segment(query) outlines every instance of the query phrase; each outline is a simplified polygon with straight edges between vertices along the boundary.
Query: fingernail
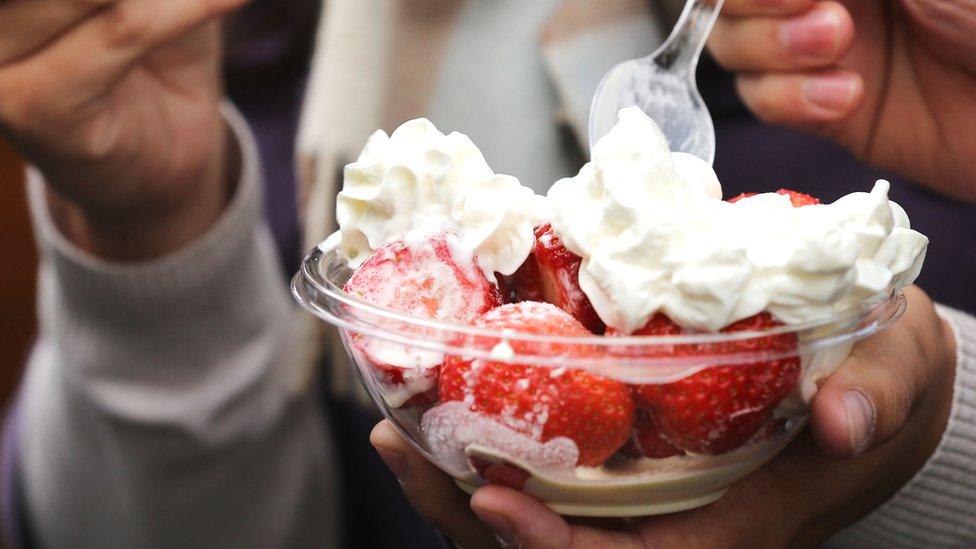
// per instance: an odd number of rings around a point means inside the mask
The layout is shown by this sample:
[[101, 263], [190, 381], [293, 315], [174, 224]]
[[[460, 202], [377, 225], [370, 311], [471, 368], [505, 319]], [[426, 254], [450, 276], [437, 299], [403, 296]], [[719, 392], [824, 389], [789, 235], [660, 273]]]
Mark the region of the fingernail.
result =
[[496, 536], [503, 547], [513, 547], [516, 540], [514, 528], [509, 520], [500, 515], [486, 511], [474, 509], [480, 519]]
[[829, 74], [809, 77], [804, 84], [804, 93], [810, 102], [822, 108], [836, 112], [846, 112], [850, 107], [857, 92], [858, 85], [855, 77], [848, 74]]
[[408, 463], [405, 457], [397, 453], [379, 447], [375, 447], [376, 451], [387, 466], [401, 484], [405, 483], [407, 479], [408, 469]]
[[827, 10], [817, 10], [812, 13], [801, 18], [784, 23], [779, 29], [779, 38], [785, 49], [793, 55], [804, 57], [822, 57], [826, 55], [833, 54], [837, 46], [839, 23], [839, 19], [833, 11]]
[[871, 402], [860, 390], [850, 390], [843, 395], [848, 421], [850, 442], [853, 456], [860, 455], [868, 448], [875, 429], [876, 417], [876, 411], [874, 406]]

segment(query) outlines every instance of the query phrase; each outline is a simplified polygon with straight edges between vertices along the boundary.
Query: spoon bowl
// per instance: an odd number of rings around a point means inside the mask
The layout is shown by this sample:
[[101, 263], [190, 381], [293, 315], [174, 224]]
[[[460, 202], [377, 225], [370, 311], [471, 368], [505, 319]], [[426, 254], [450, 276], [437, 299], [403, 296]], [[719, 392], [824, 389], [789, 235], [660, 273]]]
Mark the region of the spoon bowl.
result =
[[695, 75], [698, 59], [724, 0], [688, 0], [673, 32], [658, 50], [645, 58], [625, 61], [612, 68], [603, 78], [598, 87], [591, 105], [589, 126], [591, 147], [614, 126], [619, 109], [636, 105], [657, 123], [667, 138], [671, 150], [693, 154], [709, 163], [713, 163], [715, 151], [715, 137], [713, 121], [696, 86]]

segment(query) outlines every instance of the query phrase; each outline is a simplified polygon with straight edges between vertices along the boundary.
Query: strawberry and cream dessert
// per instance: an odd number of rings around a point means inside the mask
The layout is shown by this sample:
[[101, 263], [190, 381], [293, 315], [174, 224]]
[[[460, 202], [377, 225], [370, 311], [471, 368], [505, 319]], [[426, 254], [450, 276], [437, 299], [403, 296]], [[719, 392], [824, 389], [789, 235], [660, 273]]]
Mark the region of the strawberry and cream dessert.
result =
[[557, 181], [543, 198], [511, 176], [493, 173], [477, 147], [463, 133], [442, 134], [426, 119], [411, 120], [391, 134], [374, 133], [357, 161], [347, 167], [336, 210], [340, 229], [321, 246], [353, 272], [342, 282], [345, 295], [399, 315], [389, 322], [416, 325], [408, 339], [345, 328], [345, 340], [378, 401], [439, 464], [467, 488], [488, 480], [520, 487], [565, 513], [620, 516], [672, 511], [701, 505], [720, 497], [728, 485], [768, 460], [800, 430], [817, 383], [844, 360], [854, 342], [884, 322], [866, 323], [871, 310], [896, 301], [898, 289], [915, 281], [923, 261], [928, 239], [910, 228], [906, 212], [887, 198], [888, 184], [880, 180], [869, 193], [853, 193], [829, 205], [796, 191], [743, 195], [725, 200], [712, 166], [690, 155], [670, 152], [662, 132], [639, 108], [622, 109], [617, 126], [594, 146], [591, 160], [576, 176]]

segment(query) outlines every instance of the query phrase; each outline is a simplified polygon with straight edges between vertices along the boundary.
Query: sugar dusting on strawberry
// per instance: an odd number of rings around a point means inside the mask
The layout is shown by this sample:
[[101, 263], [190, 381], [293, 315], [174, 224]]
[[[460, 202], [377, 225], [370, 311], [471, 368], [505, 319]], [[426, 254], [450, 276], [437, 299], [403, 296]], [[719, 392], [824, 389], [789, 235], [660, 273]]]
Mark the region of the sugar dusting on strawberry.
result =
[[603, 334], [606, 327], [579, 285], [579, 271], [583, 259], [567, 249], [548, 223], [535, 228], [536, 243], [531, 255], [510, 280], [516, 299], [520, 301], [542, 301], [554, 304], [577, 319], [592, 333]]
[[479, 464], [468, 457], [467, 450], [474, 444], [509, 457], [531, 465], [540, 469], [555, 470], [571, 470], [579, 460], [579, 451], [575, 443], [567, 437], [554, 437], [544, 442], [513, 429], [480, 412], [471, 411], [467, 403], [460, 401], [449, 401], [441, 403], [425, 412], [421, 418], [420, 428], [432, 453], [455, 469], [464, 470], [472, 466], [477, 470]]
[[[473, 258], [457, 252], [455, 233], [441, 230], [432, 233], [417, 231], [411, 232], [406, 237], [376, 249], [347, 282], [344, 289], [347, 293], [375, 305], [415, 317], [454, 323], [468, 323], [479, 315], [503, 303], [497, 287], [485, 277]], [[388, 388], [387, 399], [392, 406], [399, 406], [409, 400], [412, 405], [432, 400], [431, 392], [436, 383], [437, 370], [443, 359], [442, 354], [352, 333], [354, 346], [374, 368], [378, 377]], [[390, 325], [391, 329], [410, 329], [412, 337], [423, 337], [416, 327]], [[438, 334], [426, 334], [434, 338]]]
[[[622, 383], [597, 376], [579, 369], [542, 367], [522, 364], [448, 356], [441, 371], [439, 396], [444, 402], [461, 401], [469, 410], [487, 417], [515, 432], [542, 443], [559, 438], [572, 440], [579, 451], [578, 465], [599, 466], [627, 441], [633, 420], [634, 406], [630, 389]], [[577, 320], [549, 303], [523, 302], [500, 307], [484, 314], [473, 323], [479, 327], [525, 333], [571, 336], [591, 335]], [[517, 356], [568, 357], [585, 357], [595, 352], [590, 346], [532, 342], [517, 339], [509, 342]], [[499, 342], [496, 338], [481, 338], [473, 345], [489, 350]]]
[[[658, 352], [677, 357], [688, 356], [712, 357], [760, 351], [784, 356], [767, 360], [713, 366], [674, 382], [642, 385], [635, 388], [639, 404], [649, 409], [668, 442], [689, 453], [714, 455], [727, 452], [739, 447], [755, 436], [770, 420], [777, 405], [791, 390], [800, 376], [800, 358], [795, 355], [797, 342], [794, 333], [783, 333], [736, 341], [728, 341], [714, 344], [674, 345]], [[725, 333], [767, 330], [781, 325], [766, 313], [762, 313], [733, 324], [721, 331]], [[682, 329], [659, 313], [635, 335], [659, 336], [683, 333]]]

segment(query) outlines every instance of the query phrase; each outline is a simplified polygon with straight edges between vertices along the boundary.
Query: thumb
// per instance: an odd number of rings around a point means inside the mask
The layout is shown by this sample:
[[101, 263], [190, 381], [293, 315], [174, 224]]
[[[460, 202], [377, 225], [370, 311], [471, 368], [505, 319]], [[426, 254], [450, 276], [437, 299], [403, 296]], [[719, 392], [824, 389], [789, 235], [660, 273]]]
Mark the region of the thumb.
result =
[[489, 485], [478, 490], [471, 499], [471, 508], [486, 525], [492, 530], [503, 547], [516, 547], [530, 549], [572, 549], [598, 547], [612, 547], [616, 549], [639, 548], [645, 547], [634, 533], [626, 531], [616, 531], [570, 523], [533, 497], [507, 487]]
[[852, 357], [820, 389], [812, 405], [813, 420], [811, 426], [813, 433], [821, 447], [829, 454], [837, 456], [854, 456], [859, 455], [878, 442], [885, 440], [900, 428], [906, 419], [916, 396], [914, 386], [906, 377], [906, 371], [883, 367]]
[[915, 407], [951, 368], [945, 367], [951, 360], [951, 336], [935, 312], [930, 300], [919, 289], [907, 288], [908, 310], [901, 319], [884, 331], [857, 344], [844, 364], [823, 383], [813, 401], [811, 429], [821, 447], [829, 454], [842, 457], [855, 456], [888, 440], [900, 430]]

